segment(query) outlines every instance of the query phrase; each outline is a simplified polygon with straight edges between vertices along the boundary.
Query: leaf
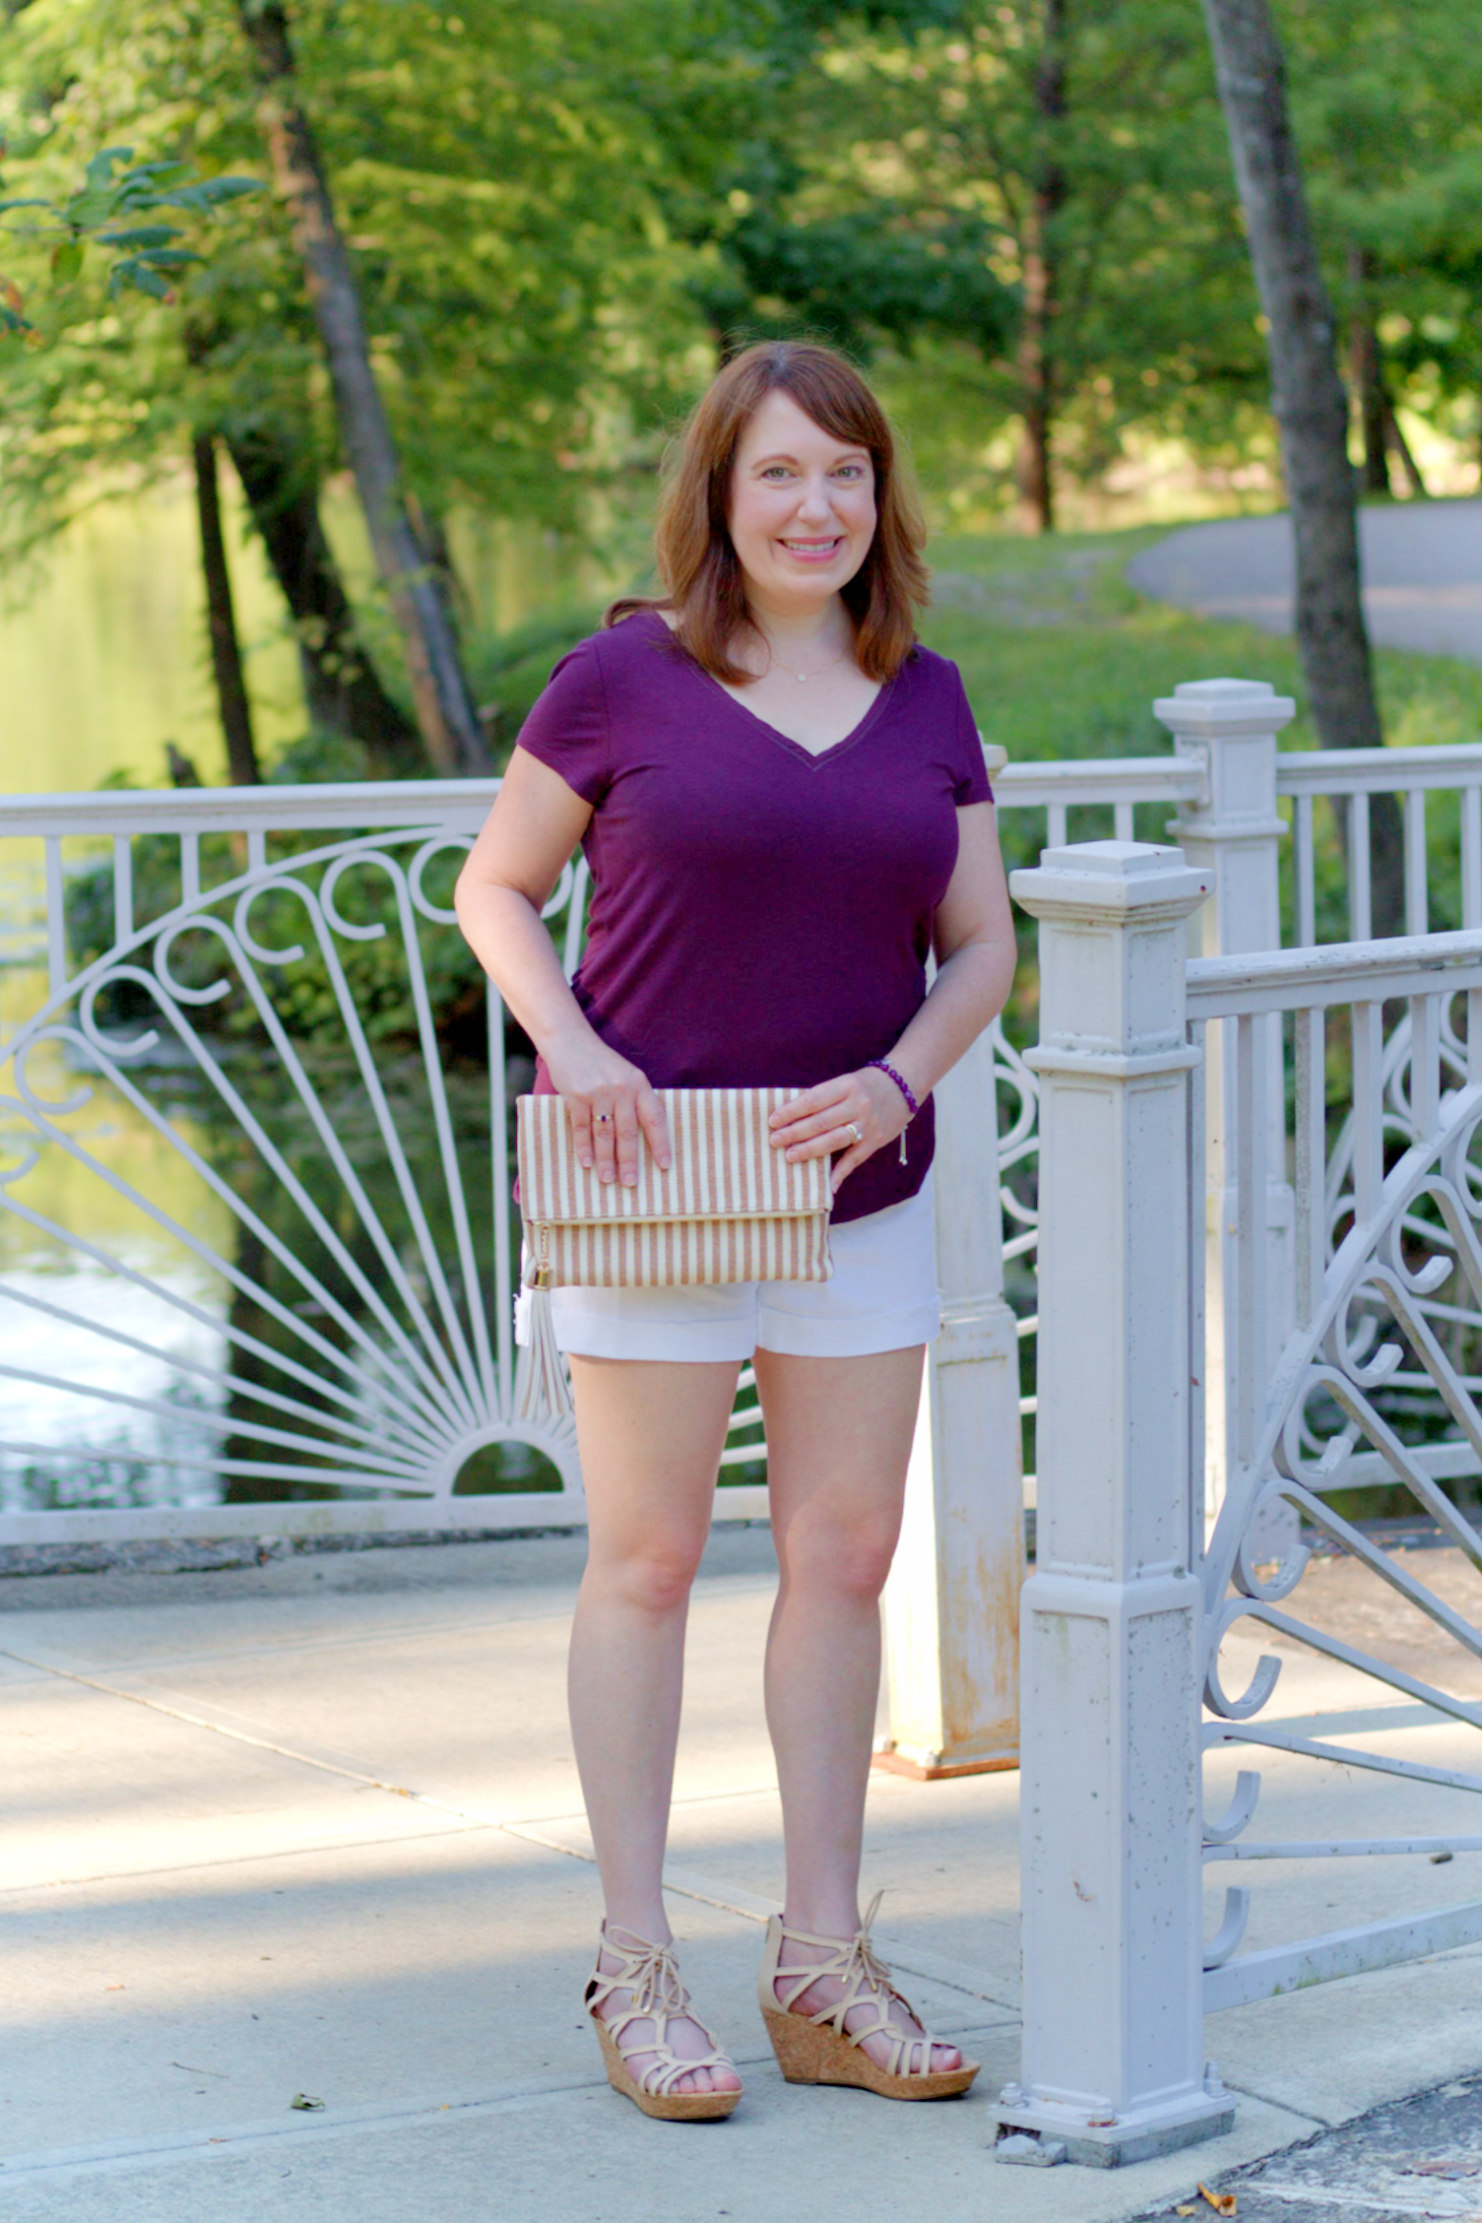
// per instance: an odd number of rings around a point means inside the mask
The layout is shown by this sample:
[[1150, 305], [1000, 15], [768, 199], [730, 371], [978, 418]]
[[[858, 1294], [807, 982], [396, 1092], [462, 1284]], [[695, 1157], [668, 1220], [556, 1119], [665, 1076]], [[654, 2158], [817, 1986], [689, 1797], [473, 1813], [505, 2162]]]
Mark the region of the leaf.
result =
[[85, 249], [82, 241], [75, 239], [61, 241], [52, 251], [51, 268], [54, 281], [60, 285], [70, 284], [81, 274], [85, 257]]
[[326, 2103], [320, 2098], [301, 2092], [294, 2095], [290, 2102], [290, 2109], [302, 2111], [319, 2111], [325, 2108]]
[[88, 161], [84, 173], [86, 191], [95, 192], [106, 191], [112, 182], [114, 168], [132, 159], [133, 147], [121, 146], [102, 149]]
[[1237, 2213], [1237, 2196], [1234, 2192], [1218, 2193], [1213, 2191], [1201, 2181], [1197, 2186], [1197, 2191], [1218, 2214], [1231, 2216]]
[[109, 293], [111, 297], [127, 286], [160, 301], [169, 301], [172, 297], [172, 290], [163, 278], [141, 258], [130, 258], [115, 266], [110, 278]]
[[163, 248], [180, 235], [176, 227], [166, 224], [140, 226], [120, 231], [109, 231], [99, 235], [99, 243], [112, 248], [131, 249]]

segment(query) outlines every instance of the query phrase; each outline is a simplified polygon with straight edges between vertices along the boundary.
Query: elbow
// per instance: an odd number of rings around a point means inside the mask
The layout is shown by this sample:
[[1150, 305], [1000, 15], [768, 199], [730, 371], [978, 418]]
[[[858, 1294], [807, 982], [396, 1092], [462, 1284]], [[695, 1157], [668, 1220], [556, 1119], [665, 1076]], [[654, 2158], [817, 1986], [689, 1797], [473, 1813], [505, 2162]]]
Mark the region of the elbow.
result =
[[471, 855], [458, 874], [453, 891], [453, 908], [461, 931], [468, 937], [470, 922], [470, 913], [473, 907], [477, 883], [472, 867]]

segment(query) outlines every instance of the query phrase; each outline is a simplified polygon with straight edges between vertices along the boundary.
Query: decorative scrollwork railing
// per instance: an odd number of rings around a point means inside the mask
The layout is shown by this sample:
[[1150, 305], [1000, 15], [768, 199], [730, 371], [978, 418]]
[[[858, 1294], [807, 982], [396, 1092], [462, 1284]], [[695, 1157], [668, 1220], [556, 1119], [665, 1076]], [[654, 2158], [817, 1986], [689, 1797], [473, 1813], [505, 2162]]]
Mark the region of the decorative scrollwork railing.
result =
[[[1249, 1745], [1449, 1789], [1482, 1792], [1482, 1746], [1468, 1768], [1434, 1765], [1351, 1739], [1335, 1744], [1297, 1724], [1262, 1723], [1282, 1671], [1279, 1657], [1265, 1654], [1242, 1692], [1227, 1690], [1220, 1655], [1233, 1630], [1264, 1629], [1468, 1729], [1482, 1731], [1482, 1705], [1330, 1627], [1302, 1589], [1312, 1551], [1297, 1541], [1276, 1564], [1263, 1557], [1272, 1506], [1294, 1507], [1308, 1536], [1319, 1535], [1470, 1660], [1482, 1660], [1482, 1627], [1334, 1506], [1335, 1494], [1382, 1478], [1401, 1491], [1475, 1569], [1482, 1570], [1475, 1484], [1482, 1458], [1482, 932], [1208, 961], [1189, 968], [1189, 1009], [1196, 1039], [1214, 1022], [1233, 1035], [1239, 1102], [1268, 1102], [1267, 1072], [1284, 1018], [1292, 1024], [1296, 1086], [1290, 1139], [1297, 1203], [1296, 1322], [1272, 1370], [1260, 1311], [1269, 1296], [1265, 1219], [1267, 1122], [1246, 1120], [1238, 1160], [1232, 1301], [1240, 1356], [1232, 1432], [1238, 1453], [1206, 1555], [1206, 1693], [1212, 1746]], [[1482, 1934], [1482, 1901], [1236, 1959], [1250, 1900], [1237, 1888], [1207, 1956], [1209, 2005], [1229, 2004]], [[1476, 1851], [1480, 1835], [1247, 1842], [1260, 1777], [1242, 1770], [1231, 1812], [1206, 1830], [1206, 1857], [1214, 1861]], [[1352, 1070], [1351, 1112], [1329, 1154], [1329, 1060]], [[1404, 1053], [1384, 1041], [1384, 1004], [1406, 1001]]]
[[[0, 833], [38, 835], [44, 848], [46, 991], [0, 1042], [0, 1530], [7, 1542], [113, 1535], [548, 1525], [582, 1518], [575, 1436], [568, 1419], [518, 1417], [523, 1359], [511, 1334], [519, 1219], [512, 1197], [512, 1097], [531, 1078], [527, 1050], [457, 936], [450, 886], [494, 791], [493, 782], [418, 786], [66, 798], [5, 806]], [[573, 861], [545, 909], [570, 971], [584, 936], [586, 867]], [[724, 1461], [740, 1467], [765, 1456], [746, 1382]], [[727, 1513], [756, 1512], [760, 1493], [744, 1485], [723, 1494]], [[65, 856], [63, 842], [102, 834], [112, 852]]]

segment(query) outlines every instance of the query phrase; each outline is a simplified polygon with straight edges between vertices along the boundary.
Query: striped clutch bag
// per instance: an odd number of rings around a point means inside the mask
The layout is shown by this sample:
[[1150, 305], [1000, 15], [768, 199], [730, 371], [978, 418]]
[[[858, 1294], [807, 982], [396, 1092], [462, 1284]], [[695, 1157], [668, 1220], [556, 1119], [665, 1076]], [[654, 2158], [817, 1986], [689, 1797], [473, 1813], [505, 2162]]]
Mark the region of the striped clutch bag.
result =
[[596, 1170], [580, 1165], [564, 1100], [556, 1094], [518, 1098], [518, 1167], [527, 1259], [524, 1278], [528, 1286], [658, 1287], [763, 1280], [820, 1281], [830, 1278], [828, 1226], [832, 1197], [828, 1157], [790, 1162], [769, 1143], [769, 1114], [800, 1092], [794, 1088], [660, 1090], [673, 1149], [671, 1166], [661, 1171], [643, 1142], [636, 1186], [599, 1182]]

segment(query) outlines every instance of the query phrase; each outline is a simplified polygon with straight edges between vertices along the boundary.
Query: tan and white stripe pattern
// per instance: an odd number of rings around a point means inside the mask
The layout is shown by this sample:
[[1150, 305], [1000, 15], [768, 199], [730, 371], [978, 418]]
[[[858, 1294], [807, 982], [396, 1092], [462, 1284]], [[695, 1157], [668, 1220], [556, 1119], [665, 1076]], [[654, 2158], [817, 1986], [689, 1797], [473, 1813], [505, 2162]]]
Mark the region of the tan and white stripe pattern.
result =
[[712, 1284], [751, 1280], [825, 1280], [829, 1278], [828, 1217], [832, 1199], [827, 1157], [789, 1163], [769, 1142], [769, 1114], [799, 1092], [791, 1088], [660, 1090], [673, 1146], [672, 1166], [661, 1172], [643, 1143], [636, 1186], [599, 1182], [595, 1169], [581, 1167], [564, 1101], [556, 1094], [518, 1099], [518, 1167], [527, 1247], [557, 1286], [633, 1287]]

